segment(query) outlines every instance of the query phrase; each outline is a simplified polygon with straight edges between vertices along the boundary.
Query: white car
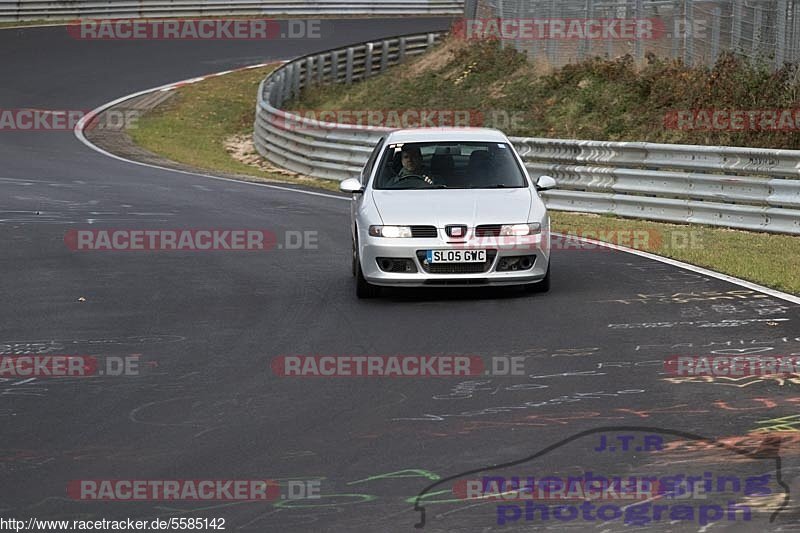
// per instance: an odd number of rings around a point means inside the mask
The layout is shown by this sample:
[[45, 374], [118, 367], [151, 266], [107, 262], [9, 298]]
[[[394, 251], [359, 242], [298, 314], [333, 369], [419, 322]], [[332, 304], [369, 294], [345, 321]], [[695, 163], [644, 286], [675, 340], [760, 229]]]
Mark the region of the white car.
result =
[[554, 187], [557, 183], [550, 176], [541, 176], [534, 185], [509, 139], [501, 131], [479, 128], [425, 128], [394, 131], [378, 142], [359, 178], [346, 179], [339, 185], [342, 192], [351, 193], [352, 268], [359, 298], [377, 297], [381, 286], [454, 286], [525, 285], [533, 292], [546, 292], [550, 286], [549, 215], [537, 191]]

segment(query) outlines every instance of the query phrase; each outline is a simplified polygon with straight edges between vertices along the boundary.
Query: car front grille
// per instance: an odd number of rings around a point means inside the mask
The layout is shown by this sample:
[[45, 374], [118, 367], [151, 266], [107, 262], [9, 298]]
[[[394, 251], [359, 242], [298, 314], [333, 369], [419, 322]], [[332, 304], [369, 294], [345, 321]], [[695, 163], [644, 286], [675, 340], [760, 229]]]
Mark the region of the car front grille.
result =
[[476, 227], [475, 232], [475, 237], [488, 237], [493, 236], [495, 237], [500, 235], [501, 225], [497, 224], [498, 225], [481, 225]]
[[487, 250], [487, 258], [486, 262], [480, 263], [427, 263], [427, 251], [420, 249], [417, 253], [417, 257], [424, 271], [431, 274], [471, 274], [488, 272], [497, 254], [497, 250]]
[[436, 238], [438, 235], [437, 227], [433, 226], [411, 226], [411, 232], [413, 238]]

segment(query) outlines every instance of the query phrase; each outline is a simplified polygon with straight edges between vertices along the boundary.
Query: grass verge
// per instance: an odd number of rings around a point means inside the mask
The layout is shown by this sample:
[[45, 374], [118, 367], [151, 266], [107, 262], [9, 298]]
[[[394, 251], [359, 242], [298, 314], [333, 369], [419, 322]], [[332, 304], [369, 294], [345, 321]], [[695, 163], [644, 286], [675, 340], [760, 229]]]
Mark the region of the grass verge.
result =
[[[232, 158], [225, 148], [225, 141], [235, 136], [251, 136], [254, 117], [254, 100], [258, 85], [271, 68], [236, 72], [182, 87], [171, 100], [142, 117], [129, 132], [136, 143], [151, 151], [175, 161], [210, 171], [247, 175], [256, 180], [277, 181], [303, 184], [337, 191], [338, 183], [325, 180], [290, 178], [274, 173], [261, 171]], [[800, 237], [749, 232], [705, 226], [671, 224], [603, 216], [558, 212], [551, 212], [553, 231], [591, 237], [617, 244], [626, 244], [618, 240], [620, 232], [647, 232], [648, 239], [637, 247], [643, 250], [711, 269], [795, 294], [800, 294], [800, 270], [797, 259], [800, 255]]]
[[[256, 94], [260, 82], [274, 67], [270, 67], [238, 71], [179, 88], [170, 100], [142, 116], [136, 123], [136, 127], [127, 130], [133, 141], [143, 148], [177, 162], [208, 171], [219, 171], [248, 177], [256, 181], [265, 181], [300, 184], [331, 190], [338, 190], [338, 182], [298, 176], [291, 177], [281, 173], [260, 169], [233, 158], [225, 147], [232, 139], [251, 138], [253, 130]], [[247, 156], [253, 156], [255, 151], [251, 149]]]
[[56, 21], [41, 19], [43, 20], [19, 21], [0, 22], [0, 29], [35, 26], [52, 26], [63, 25], [67, 23], [63, 21]]

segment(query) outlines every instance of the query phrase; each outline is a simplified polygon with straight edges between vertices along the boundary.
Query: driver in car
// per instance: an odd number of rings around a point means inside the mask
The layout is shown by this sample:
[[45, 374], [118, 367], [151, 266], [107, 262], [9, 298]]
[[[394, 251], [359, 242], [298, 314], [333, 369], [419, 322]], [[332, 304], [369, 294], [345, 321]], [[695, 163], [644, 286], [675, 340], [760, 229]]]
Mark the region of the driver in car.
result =
[[404, 144], [401, 150], [401, 159], [402, 167], [394, 180], [396, 184], [409, 176], [418, 176], [428, 184], [433, 184], [433, 179], [423, 173], [423, 166], [421, 150], [418, 146], [414, 145]]

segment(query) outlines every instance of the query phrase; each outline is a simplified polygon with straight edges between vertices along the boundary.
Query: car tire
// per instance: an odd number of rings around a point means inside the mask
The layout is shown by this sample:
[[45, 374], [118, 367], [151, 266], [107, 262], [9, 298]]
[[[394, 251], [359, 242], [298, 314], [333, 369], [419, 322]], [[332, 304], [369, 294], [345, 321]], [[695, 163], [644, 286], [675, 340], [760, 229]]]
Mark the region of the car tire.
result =
[[356, 272], [356, 294], [359, 299], [365, 299], [376, 298], [380, 293], [380, 287], [371, 284], [367, 282], [363, 275], [360, 262], [360, 257], [357, 250], [357, 243], [356, 245], [354, 255], [354, 268]]
[[526, 285], [525, 288], [526, 292], [533, 293], [547, 293], [550, 289], [550, 266], [548, 263], [548, 268], [545, 277], [541, 281], [531, 284]]

